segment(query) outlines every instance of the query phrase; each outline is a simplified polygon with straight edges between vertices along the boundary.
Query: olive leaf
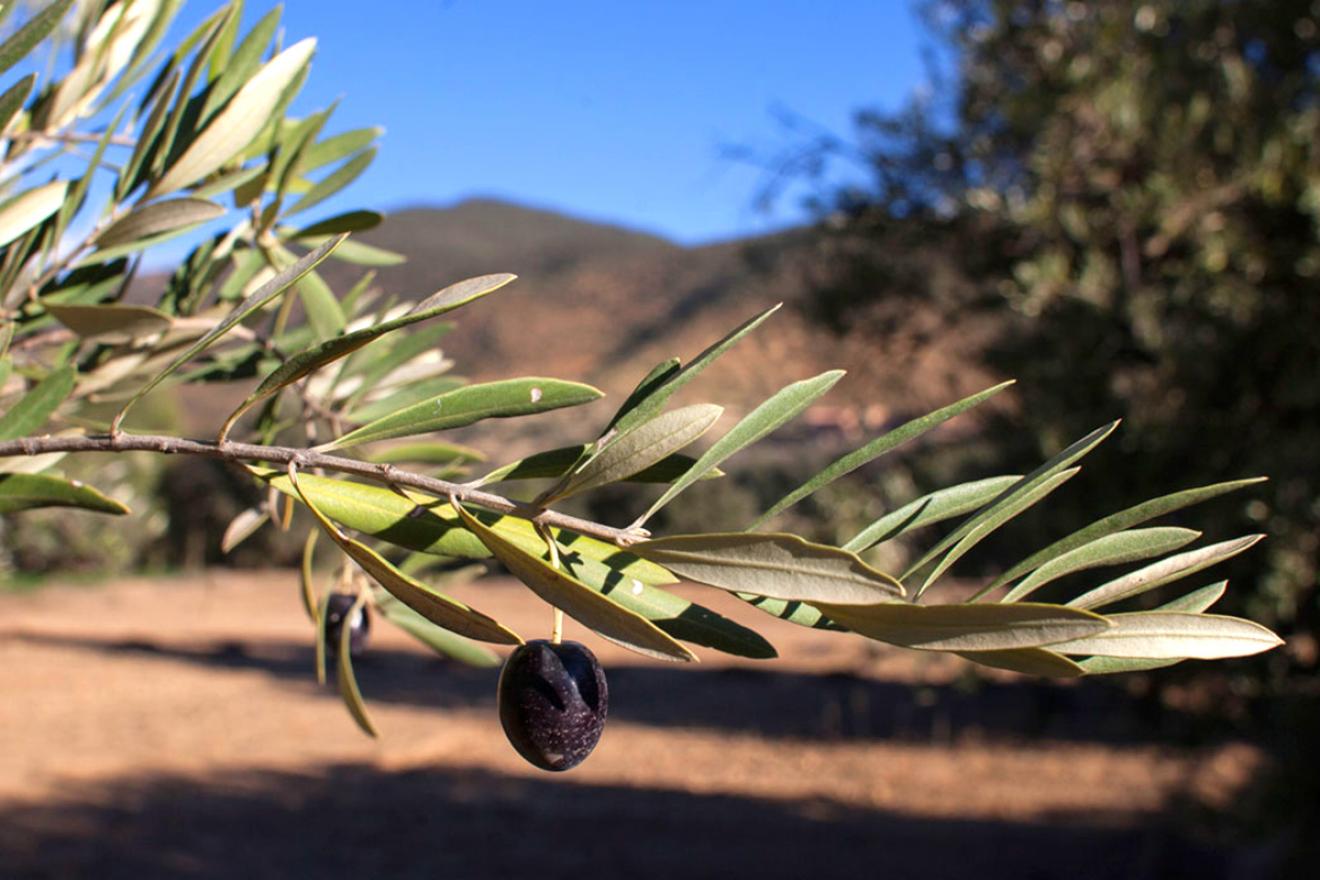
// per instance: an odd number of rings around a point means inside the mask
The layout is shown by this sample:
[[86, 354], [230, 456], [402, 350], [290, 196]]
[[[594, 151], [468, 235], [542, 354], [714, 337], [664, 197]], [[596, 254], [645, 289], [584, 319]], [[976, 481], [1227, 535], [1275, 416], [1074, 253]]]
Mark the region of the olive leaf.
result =
[[45, 474], [5, 473], [0, 475], [0, 514], [7, 514], [29, 509], [55, 507], [70, 507], [117, 515], [122, 515], [131, 512], [125, 505], [78, 481]]
[[452, 504], [465, 525], [510, 572], [544, 600], [608, 639], [639, 653], [660, 659], [693, 661], [697, 658], [685, 647], [646, 618], [619, 605], [606, 596], [590, 588], [571, 575], [506, 539], [471, 515], [455, 500]]
[[1190, 529], [1171, 527], [1124, 530], [1101, 537], [1059, 555], [1039, 567], [1010, 590], [1000, 601], [1006, 602], [1019, 601], [1052, 581], [1069, 574], [1094, 568], [1143, 560], [1180, 548], [1200, 537], [1201, 533]]
[[362, 591], [357, 597], [354, 603], [344, 616], [344, 622], [340, 629], [337, 656], [337, 683], [339, 692], [353, 719], [364, 732], [374, 738], [379, 735], [369, 716], [352, 667], [351, 650], [352, 627], [349, 623], [363, 610], [367, 597], [366, 593]]
[[1099, 586], [1068, 602], [1071, 607], [1090, 609], [1116, 603], [1154, 589], [1202, 570], [1245, 551], [1264, 538], [1263, 534], [1253, 534], [1203, 547], [1172, 556]]
[[937, 651], [994, 651], [1047, 646], [1058, 652], [1057, 643], [1105, 632], [1113, 625], [1103, 616], [1065, 606], [1034, 603], [979, 605], [918, 605], [901, 602], [871, 605], [846, 605], [815, 603], [827, 616], [851, 630], [867, 637], [903, 647]]
[[500, 656], [483, 645], [435, 625], [408, 607], [382, 592], [377, 598], [376, 606], [383, 616], [396, 626], [438, 654], [472, 666], [488, 668], [499, 666], [502, 662]]
[[1051, 649], [1061, 653], [1095, 655], [1119, 658], [1167, 659], [1217, 659], [1253, 655], [1283, 644], [1282, 640], [1268, 629], [1254, 622], [1233, 617], [1173, 611], [1153, 611], [1106, 615], [1115, 626], [1110, 630], [1054, 644]]
[[1072, 678], [1084, 676], [1089, 671], [1082, 665], [1047, 648], [1030, 647], [992, 651], [957, 651], [958, 656], [980, 665], [1036, 676], [1059, 678]]
[[32, 50], [52, 33], [71, 8], [75, 0], [55, 0], [35, 14], [0, 46], [0, 73], [7, 71], [30, 54]]
[[313, 624], [319, 627], [320, 621], [324, 619], [320, 612], [320, 604], [317, 600], [313, 565], [315, 548], [320, 529], [309, 529], [304, 544], [302, 552], [299, 572], [300, 576], [300, 594], [305, 611]]
[[[1149, 659], [1100, 656], [1091, 656], [1077, 662], [1087, 675], [1111, 674], [1140, 671], [1148, 671], [1175, 665], [1188, 658]], [[1156, 607], [1151, 611], [1175, 611], [1193, 613], [1204, 612], [1214, 605], [1225, 593], [1228, 581], [1224, 580], [1201, 588]]]
[[74, 366], [66, 365], [51, 372], [6, 411], [0, 418], [0, 441], [15, 439], [30, 435], [43, 426], [54, 412], [73, 390], [75, 379]]
[[30, 189], [0, 204], [0, 246], [8, 245], [53, 215], [64, 205], [68, 188], [68, 181], [58, 180]]
[[726, 590], [780, 599], [847, 604], [869, 604], [904, 596], [901, 585], [890, 576], [874, 569], [848, 551], [809, 542], [792, 534], [740, 533], [681, 535], [631, 544], [629, 550], [686, 578]]
[[916, 499], [877, 519], [843, 545], [843, 549], [855, 552], [861, 552], [916, 528], [941, 522], [977, 509], [1002, 493], [1021, 479], [1021, 475], [1005, 475], [976, 480], [941, 489]]
[[[590, 447], [587, 443], [558, 448], [538, 453], [513, 461], [486, 474], [476, 481], [477, 486], [506, 481], [561, 477], [567, 474], [583, 457]], [[626, 482], [667, 483], [680, 477], [690, 469], [697, 459], [675, 452], [643, 470], [625, 477]], [[704, 475], [703, 479], [716, 479], [725, 475], [719, 468], [713, 468]]]
[[173, 322], [173, 317], [157, 309], [144, 306], [122, 305], [61, 305], [52, 303], [45, 306], [47, 312], [66, 327], [82, 338], [106, 341], [121, 341], [167, 329]]
[[92, 257], [99, 263], [131, 251], [121, 250], [123, 246], [140, 249], [183, 233], [195, 227], [224, 215], [226, 210], [220, 205], [202, 198], [185, 197], [151, 203], [137, 208], [102, 231], [94, 240], [97, 250]]
[[242, 511], [231, 520], [222, 535], [220, 548], [222, 554], [228, 554], [236, 547], [260, 529], [269, 519], [269, 514], [264, 510], [256, 508], [249, 508]]

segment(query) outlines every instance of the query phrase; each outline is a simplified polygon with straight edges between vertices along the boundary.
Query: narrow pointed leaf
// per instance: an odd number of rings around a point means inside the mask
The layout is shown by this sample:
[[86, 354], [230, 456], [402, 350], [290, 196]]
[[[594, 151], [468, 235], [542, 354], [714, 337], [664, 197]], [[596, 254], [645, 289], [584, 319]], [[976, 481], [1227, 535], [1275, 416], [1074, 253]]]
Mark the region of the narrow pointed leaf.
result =
[[305, 611], [312, 623], [318, 627], [322, 618], [320, 614], [320, 604], [316, 596], [317, 592], [315, 585], [314, 566], [314, 556], [317, 539], [320, 533], [320, 529], [309, 529], [302, 551], [300, 569], [300, 593]]
[[[518, 635], [493, 619], [442, 593], [437, 592], [405, 574], [364, 544], [346, 536], [310, 501], [307, 495], [299, 491], [300, 497], [325, 531], [346, 554], [393, 596], [437, 625], [470, 638], [502, 644], [521, 644], [522, 640]], [[295, 491], [301, 487], [295, 481]]]
[[309, 38], [296, 43], [265, 64], [214, 117], [149, 191], [154, 196], [170, 192], [195, 183], [223, 166], [244, 149], [266, 126], [288, 88], [298, 77], [311, 58], [317, 41]]
[[0, 246], [8, 245], [52, 216], [63, 206], [68, 188], [68, 181], [58, 180], [28, 190], [0, 204]]
[[379, 226], [384, 217], [378, 212], [366, 210], [355, 210], [336, 215], [317, 222], [291, 233], [290, 238], [300, 240], [311, 237], [329, 236], [344, 233], [353, 233], [369, 230]]
[[1073, 573], [1094, 568], [1149, 559], [1180, 548], [1200, 537], [1201, 533], [1190, 529], [1170, 527], [1126, 530], [1102, 537], [1055, 557], [1037, 569], [1010, 590], [1001, 601], [1006, 602], [1019, 601], [1052, 581]]
[[116, 515], [129, 514], [129, 509], [121, 503], [78, 481], [44, 474], [9, 473], [0, 475], [0, 514], [7, 514], [30, 509], [56, 507], [69, 507]]
[[471, 515], [456, 502], [454, 506], [463, 522], [507, 569], [544, 600], [605, 637], [639, 653], [661, 659], [692, 661], [696, 659], [690, 651], [643, 616], [622, 607], [606, 596], [593, 590], [570, 575], [504, 538]]
[[1195, 613], [1162, 611], [1111, 614], [1106, 618], [1115, 625], [1111, 630], [1055, 644], [1051, 648], [1061, 653], [1095, 655], [1124, 658], [1167, 659], [1216, 659], [1254, 655], [1283, 644], [1282, 640], [1267, 628], [1253, 622], [1233, 617]]
[[270, 519], [266, 511], [255, 508], [248, 508], [237, 515], [231, 520], [222, 536], [221, 545], [221, 554], [228, 554], [236, 547], [256, 532]]
[[797, 416], [808, 406], [825, 393], [844, 375], [843, 371], [835, 370], [789, 385], [777, 392], [737, 423], [733, 428], [710, 447], [684, 476], [674, 482], [664, 494], [639, 518], [638, 523], [643, 522], [704, 475], [708, 471], [748, 445], [755, 442]]
[[960, 484], [930, 493], [904, 505], [876, 520], [843, 545], [843, 549], [860, 552], [895, 538], [911, 530], [944, 521], [980, 508], [1020, 480], [1021, 475], [1004, 475]]
[[1073, 678], [1085, 675], [1088, 671], [1079, 663], [1045, 648], [1037, 647], [975, 652], [968, 651], [956, 652], [963, 658], [980, 665], [1043, 677], [1066, 678]]
[[366, 148], [384, 133], [384, 129], [379, 127], [371, 127], [352, 130], [330, 137], [311, 146], [300, 159], [299, 166], [303, 172], [312, 171]]
[[369, 716], [352, 668], [351, 648], [352, 628], [350, 623], [358, 613], [362, 613], [367, 597], [367, 593], [362, 593], [348, 611], [340, 631], [337, 655], [337, 682], [339, 693], [354, 720], [365, 733], [374, 738], [379, 736]]
[[[223, 66], [220, 73], [211, 86], [200, 114], [201, 119], [206, 119], [218, 109], [248, 81], [258, 68], [279, 24], [280, 8], [270, 11], [250, 29], [239, 46]], [[225, 26], [233, 28], [237, 27], [239, 16], [233, 16]]]
[[[318, 684], [324, 685], [326, 681], [326, 628], [318, 624], [315, 628], [315, 639], [314, 660], [316, 677]], [[330, 595], [328, 593], [317, 606], [316, 621], [322, 621], [327, 619]]]
[[1262, 539], [1265, 535], [1255, 534], [1214, 544], [1172, 556], [1104, 584], [1068, 602], [1068, 606], [1087, 609], [1113, 604], [1149, 591], [1197, 572], [1243, 552]]
[[178, 234], [224, 215], [226, 210], [220, 205], [204, 199], [185, 197], [151, 203], [138, 208], [114, 223], [98, 236], [95, 242], [98, 249], [102, 250], [150, 239], [161, 241], [166, 234]]
[[1111, 434], [1119, 424], [1115, 421], [1102, 426], [1069, 446], [1034, 470], [993, 500], [983, 509], [960, 525], [908, 568], [899, 579], [905, 581], [913, 574], [929, 565], [964, 538], [971, 531], [978, 528], [1002, 506], [1012, 503], [1018, 496], [1033, 491], [1041, 484], [1086, 455]]
[[14, 118], [22, 108], [30, 94], [31, 90], [36, 78], [36, 74], [29, 74], [6, 90], [0, 97], [0, 137], [5, 134]]
[[157, 309], [144, 306], [116, 305], [64, 305], [48, 304], [45, 309], [62, 324], [82, 338], [103, 338], [109, 336], [121, 340], [158, 332], [169, 328], [173, 321], [171, 316]]
[[399, 444], [375, 450], [369, 455], [365, 456], [366, 460], [379, 463], [416, 463], [437, 465], [441, 464], [456, 465], [485, 460], [485, 455], [479, 450], [458, 444], [436, 441], [421, 441]]
[[1104, 518], [1071, 534], [1023, 560], [1006, 571], [990, 584], [987, 591], [1004, 585], [1041, 566], [1050, 560], [1096, 539], [1140, 524], [1155, 518], [1236, 490], [1262, 482], [1267, 478], [1259, 477], [1219, 483], [1177, 492], [1144, 502]]
[[472, 666], [487, 668], [496, 667], [502, 664], [500, 656], [485, 646], [435, 625], [408, 607], [386, 595], [376, 606], [390, 622], [438, 654]]
[[846, 628], [830, 620], [816, 607], [798, 600], [787, 600], [777, 599], [745, 593], [736, 593], [738, 598], [761, 612], [793, 624], [807, 628], [836, 631], [846, 631]]
[[1103, 632], [1112, 626], [1104, 617], [1064, 606], [1032, 603], [1016, 603], [1008, 605], [919, 605], [895, 602], [875, 605], [842, 605], [815, 603], [829, 617], [853, 631], [870, 638], [908, 648], [948, 651], [975, 651], [1004, 650], [1045, 646]]
[[619, 437], [600, 454], [589, 461], [568, 479], [567, 484], [556, 496], [564, 497], [623, 480], [652, 466], [693, 442], [707, 431], [723, 413], [723, 407], [709, 404], [698, 404], [662, 414]]
[[5, 72], [28, 56], [34, 48], [51, 34], [73, 5], [73, 0], [55, 0], [32, 17], [0, 46], [0, 73]]
[[[407, 257], [399, 253], [357, 241], [350, 240], [345, 246], [337, 251], [335, 257], [339, 261], [366, 267], [383, 267], [399, 265], [408, 261]], [[315, 238], [303, 240], [309, 244], [315, 242]]]
[[780, 599], [847, 604], [863, 604], [887, 601], [903, 596], [902, 588], [893, 578], [868, 566], [853, 554], [833, 547], [810, 543], [795, 535], [768, 533], [739, 533], [675, 536], [633, 544], [629, 550], [688, 579], [727, 590]]
[[126, 403], [116, 418], [116, 424], [123, 419], [129, 409], [167, 377], [209, 347], [242, 321], [269, 303], [328, 256], [344, 238], [340, 237], [327, 242], [278, 273], [251, 295], [239, 303], [223, 321], [191, 346], [164, 369], [158, 373]]
[[427, 299], [401, 317], [327, 340], [293, 356], [268, 376], [226, 420], [224, 433], [251, 407], [283, 388], [321, 368], [360, 349], [386, 334], [445, 313], [492, 292], [513, 280], [516, 276], [504, 274], [483, 276], [456, 284]]
[[506, 380], [468, 386], [445, 393], [382, 417], [342, 436], [321, 448], [331, 449], [461, 427], [489, 418], [510, 418], [588, 403], [602, 397], [602, 392], [589, 385], [552, 379], [534, 377]]
[[360, 176], [375, 158], [376, 150], [374, 146], [354, 155], [316, 184], [297, 201], [286, 210], [286, 216], [307, 210], [319, 204], [345, 188]]
[[0, 418], [0, 441], [17, 439], [30, 435], [45, 425], [49, 418], [72, 391], [75, 383], [75, 371], [73, 366], [67, 365], [51, 372], [14, 404]]
[[[483, 476], [478, 482], [483, 485], [505, 481], [562, 477], [581, 460], [589, 445], [579, 444], [538, 453], [509, 463]], [[688, 455], [677, 453], [669, 456], [639, 472], [626, 477], [626, 481], [641, 483], [668, 483], [677, 479], [689, 470], [697, 460]], [[704, 476], [702, 480], [717, 479], [726, 475], [720, 469], [714, 468]]]
[[[778, 310], [783, 304], [776, 304], [745, 322], [709, 347], [688, 364], [670, 375], [646, 394], [641, 385], [613, 418], [602, 436], [602, 441], [627, 431], [633, 427], [646, 421], [662, 410], [669, 399], [719, 357]], [[656, 377], [667, 371], [667, 362], [654, 369], [648, 378]], [[602, 442], [598, 442], [598, 447], [603, 448]]]
[[912, 420], [838, 459], [777, 502], [747, 528], [754, 530], [779, 513], [841, 477], [929, 431], [956, 416], [976, 406], [1014, 383], [1008, 381], [982, 391], [921, 417]]
[[[1190, 658], [1150, 659], [1091, 656], [1077, 662], [1087, 675], [1112, 674], [1152, 670], [1171, 666]], [[1151, 610], [1158, 611], [1201, 613], [1213, 606], [1224, 593], [1228, 584], [1226, 580], [1198, 589]]]
[[1228, 583], [1227, 579], [1198, 589], [1154, 608], [1155, 611], [1175, 611], [1193, 613], [1204, 612], [1214, 605], [1225, 593]]
[[971, 529], [961, 539], [930, 572], [917, 592], [918, 597], [959, 559], [995, 530], [1033, 506], [1076, 475], [1080, 468], [1074, 467], [1054, 473], [1040, 481], [1024, 492], [1016, 494], [998, 503]]

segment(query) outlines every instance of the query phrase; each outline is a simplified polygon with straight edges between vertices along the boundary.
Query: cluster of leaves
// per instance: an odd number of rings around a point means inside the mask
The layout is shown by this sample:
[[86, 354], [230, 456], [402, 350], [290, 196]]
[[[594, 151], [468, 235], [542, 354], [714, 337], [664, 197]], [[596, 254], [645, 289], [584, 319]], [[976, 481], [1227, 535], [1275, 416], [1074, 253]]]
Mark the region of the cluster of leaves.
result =
[[[518, 633], [441, 589], [479, 560], [496, 559], [538, 596], [604, 638], [652, 658], [696, 660], [690, 645], [756, 659], [776, 656], [761, 634], [667, 589], [682, 579], [729, 592], [764, 613], [810, 628], [848, 633], [907, 648], [958, 653], [974, 662], [1033, 674], [1074, 676], [1257, 653], [1279, 644], [1272, 632], [1248, 620], [1205, 613], [1224, 592], [1224, 582], [1194, 590], [1152, 611], [1126, 611], [1123, 603], [1242, 552], [1258, 535], [1184, 550], [1200, 533], [1142, 523], [1251, 482], [1218, 484], [1167, 495], [1107, 517], [1027, 557], [966, 602], [931, 603], [931, 589], [972, 548], [1076, 475], [1079, 461], [1114, 430], [1114, 423], [1094, 430], [1027, 474], [994, 477], [943, 489], [895, 509], [837, 548], [761, 528], [775, 516], [840, 478], [986, 400], [1005, 386], [994, 387], [907, 423], [838, 459], [779, 501], [741, 532], [653, 537], [643, 527], [650, 517], [748, 446], [797, 417], [841, 378], [838, 370], [789, 384], [750, 411], [694, 458], [685, 454], [724, 414], [715, 403], [669, 406], [680, 390], [776, 310], [754, 316], [684, 365], [676, 357], [656, 365], [589, 441], [504, 464], [465, 482], [452, 482], [485, 456], [433, 436], [446, 429], [592, 403], [601, 393], [582, 383], [534, 376], [469, 385], [454, 377], [435, 344], [449, 326], [433, 320], [506, 286], [513, 276], [491, 275], [460, 282], [413, 305], [395, 302], [365, 280], [337, 296], [316, 271], [328, 257], [368, 263], [394, 258], [345, 239], [379, 218], [354, 211], [297, 228], [283, 222], [344, 185], [370, 159], [373, 130], [321, 138], [329, 110], [294, 119], [284, 115], [307, 70], [312, 42], [272, 48], [274, 13], [238, 38], [239, 3], [222, 8], [162, 61], [143, 98], [84, 140], [76, 124], [109, 107], [151, 66], [145, 60], [178, 4], [123, 0], [79, 12], [74, 65], [27, 104], [28, 79], [7, 130], [13, 198], [0, 208], [0, 226], [10, 231], [3, 258], [5, 410], [0, 419], [0, 459], [25, 463], [0, 477], [0, 509], [7, 513], [57, 504], [118, 515], [127, 511], [111, 497], [56, 472], [63, 451], [195, 453], [245, 463], [269, 488], [263, 504], [236, 517], [223, 539], [231, 548], [268, 523], [286, 529], [299, 502], [317, 523], [305, 546], [302, 584], [324, 673], [324, 610], [313, 563], [317, 534], [324, 531], [340, 553], [340, 582], [405, 630], [447, 656], [483, 664], [496, 659], [481, 643], [520, 644]], [[148, 394], [164, 386], [260, 378], [208, 442], [130, 433], [125, 416]], [[223, 195], [242, 217], [192, 250], [153, 307], [124, 303], [136, 255], [152, 243], [224, 216]], [[552, 509], [559, 500], [625, 481], [661, 484], [660, 494], [638, 520], [624, 527], [575, 520]], [[875, 569], [859, 555], [910, 531], [958, 517], [964, 518], [898, 577]], [[85, 140], [96, 145], [83, 177], [23, 188], [44, 158]], [[87, 234], [70, 244], [68, 233], [113, 147], [127, 155], [110, 169], [114, 192]], [[1060, 577], [1143, 562], [1063, 602], [1024, 601]], [[29, 52], [71, 7], [58, 1], [0, 46], [4, 58]], [[340, 690], [362, 728], [372, 731], [344, 641], [338, 652]], [[531, 501], [516, 501], [491, 489], [541, 480]], [[339, 165], [315, 182], [308, 175], [338, 159]]]

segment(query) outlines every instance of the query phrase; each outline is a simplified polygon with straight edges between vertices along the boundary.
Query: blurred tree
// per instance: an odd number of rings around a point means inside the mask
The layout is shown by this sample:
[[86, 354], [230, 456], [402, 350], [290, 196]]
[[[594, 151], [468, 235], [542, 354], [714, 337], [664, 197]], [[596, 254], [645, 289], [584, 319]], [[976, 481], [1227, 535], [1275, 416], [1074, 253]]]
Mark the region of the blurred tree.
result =
[[[975, 301], [1013, 308], [991, 357], [1020, 383], [1025, 409], [1040, 432], [1032, 445], [1056, 446], [1115, 413], [1126, 417], [1125, 447], [1084, 506], [1118, 509], [1124, 497], [1261, 472], [1274, 480], [1255, 502], [1224, 515], [1255, 520], [1271, 533], [1267, 571], [1256, 556], [1254, 582], [1237, 583], [1251, 614], [1315, 634], [1320, 466], [1320, 238], [1320, 5], [1304, 0], [1246, 3], [1224, 0], [1083, 3], [938, 0], [922, 7], [940, 48], [933, 89], [899, 114], [859, 112], [852, 138], [820, 137], [800, 147], [778, 167], [791, 178], [814, 174], [821, 184], [814, 202], [843, 268], [821, 286], [821, 316], [838, 327], [878, 295], [891, 296], [895, 271], [910, 291], [928, 298], [942, 294], [905, 267], [912, 241], [925, 241], [977, 281]], [[865, 171], [861, 182], [841, 184], [831, 159], [848, 159]], [[1293, 652], [1293, 662], [1314, 669], [1314, 651]], [[941, 82], [941, 69], [954, 71], [953, 83]], [[940, 303], [945, 311], [973, 302]]]

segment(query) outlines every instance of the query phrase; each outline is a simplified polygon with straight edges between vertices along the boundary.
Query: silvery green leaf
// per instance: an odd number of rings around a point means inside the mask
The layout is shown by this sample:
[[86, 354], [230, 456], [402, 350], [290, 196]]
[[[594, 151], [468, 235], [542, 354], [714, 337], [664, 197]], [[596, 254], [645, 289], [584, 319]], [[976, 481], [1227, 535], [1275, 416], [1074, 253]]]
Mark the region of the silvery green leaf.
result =
[[144, 306], [115, 305], [64, 305], [48, 304], [45, 309], [62, 324], [80, 337], [88, 339], [111, 337], [121, 340], [158, 332], [169, 328], [173, 321], [171, 316], [157, 309]]
[[[108, 251], [123, 245], [136, 245], [144, 247], [181, 233], [222, 216], [226, 211], [221, 205], [199, 198], [184, 197], [151, 203], [137, 208], [110, 226], [96, 237], [95, 243], [99, 252]], [[97, 255], [99, 260], [110, 259], [102, 253]]]
[[58, 180], [26, 190], [0, 205], [0, 246], [8, 245], [55, 214], [64, 204], [68, 188], [68, 181]]
[[[1087, 675], [1122, 673], [1140, 671], [1148, 671], [1174, 665], [1188, 658], [1150, 659], [1092, 656], [1079, 661], [1079, 665]], [[1228, 584], [1226, 580], [1193, 591], [1181, 597], [1156, 607], [1152, 611], [1172, 611], [1194, 613], [1201, 613], [1213, 606], [1224, 593]]]
[[55, 0], [29, 19], [0, 46], [0, 73], [5, 72], [28, 56], [36, 46], [49, 36], [63, 19], [73, 5], [73, 0]]
[[860, 552], [887, 541], [916, 528], [937, 523], [977, 509], [1002, 493], [1021, 479], [1021, 475], [1005, 475], [967, 482], [933, 492], [908, 503], [876, 520], [843, 545], [843, 549]]
[[1043, 677], [1070, 678], [1083, 676], [1088, 672], [1082, 665], [1047, 648], [1035, 647], [978, 652], [966, 651], [956, 652], [963, 658], [980, 665]]
[[42, 427], [73, 390], [76, 378], [74, 366], [66, 365], [48, 374], [5, 412], [0, 418], [0, 441], [17, 439], [31, 434]]
[[779, 500], [749, 526], [749, 530], [756, 529], [774, 516], [839, 478], [929, 431], [956, 416], [978, 405], [1013, 383], [1008, 381], [982, 391], [921, 417], [912, 420], [838, 459], [800, 486]]
[[1006, 602], [1019, 601], [1052, 581], [1073, 573], [1094, 568], [1149, 559], [1180, 548], [1200, 537], [1201, 533], [1190, 529], [1171, 527], [1157, 527], [1122, 531], [1101, 537], [1056, 556], [1038, 568], [1011, 589], [1000, 601]]
[[221, 541], [221, 554], [228, 554], [236, 547], [260, 529], [269, 519], [268, 512], [256, 508], [249, 508], [242, 511], [233, 518], [225, 529]]
[[738, 532], [734, 533], [675, 536], [632, 544], [629, 550], [688, 579], [730, 591], [788, 600], [861, 604], [888, 601], [903, 595], [902, 588], [893, 578], [865, 564], [853, 554], [833, 547], [810, 543], [797, 536], [788, 534]]
[[841, 605], [814, 602], [827, 616], [851, 630], [867, 637], [908, 648], [944, 651], [995, 651], [1046, 646], [1103, 632], [1112, 627], [1107, 618], [1063, 606], [1033, 603], [993, 604], [916, 605], [902, 602], [872, 605]]
[[1169, 557], [1099, 586], [1067, 603], [1071, 607], [1090, 609], [1116, 603], [1177, 580], [1244, 552], [1263, 538], [1262, 534], [1254, 534], [1200, 548]]
[[481, 644], [437, 626], [387, 594], [381, 594], [376, 607], [389, 621], [438, 654], [475, 667], [491, 668], [501, 666], [502, 660], [498, 654]]
[[1216, 659], [1253, 655], [1284, 644], [1279, 637], [1261, 625], [1235, 617], [1182, 612], [1154, 611], [1106, 615], [1114, 625], [1111, 630], [1054, 644], [1051, 649], [1066, 654], [1149, 659]]

